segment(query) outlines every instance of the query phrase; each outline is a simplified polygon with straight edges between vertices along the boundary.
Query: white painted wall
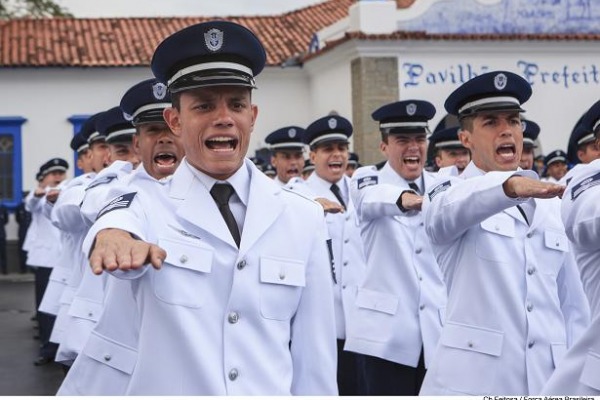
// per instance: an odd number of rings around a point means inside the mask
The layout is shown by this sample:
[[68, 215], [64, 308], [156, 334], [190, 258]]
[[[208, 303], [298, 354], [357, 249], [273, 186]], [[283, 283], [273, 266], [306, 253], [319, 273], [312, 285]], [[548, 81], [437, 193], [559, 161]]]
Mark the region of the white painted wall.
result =
[[[72, 153], [69, 147], [69, 143], [73, 134], [73, 128], [68, 118], [74, 115], [91, 114], [110, 108], [119, 104], [121, 96], [132, 85], [153, 75], [148, 68], [46, 69], [0, 69], [0, 79], [3, 94], [0, 98], [0, 116], [21, 116], [28, 120], [22, 127], [23, 161], [23, 188], [30, 191], [35, 185], [34, 177], [40, 165], [52, 157], [62, 157], [72, 163]], [[308, 77], [301, 68], [268, 68], [257, 78], [259, 89], [255, 91], [253, 100], [259, 107], [259, 114], [250, 150], [264, 146], [264, 136], [283, 125], [297, 124], [304, 127], [315, 118], [310, 109]]]
[[[453, 42], [435, 42], [416, 41], [403, 43], [401, 51], [397, 52], [399, 60], [400, 99], [418, 98], [432, 102], [438, 111], [432, 122], [432, 128], [446, 113], [442, 105], [449, 94], [468, 78], [469, 69], [477, 74], [487, 71], [502, 69], [516, 73], [528, 79], [532, 85], [533, 95], [523, 107], [526, 111], [525, 117], [535, 121], [542, 127], [539, 138], [544, 154], [556, 149], [567, 150], [568, 138], [576, 122], [589, 107], [600, 98], [600, 61], [599, 44], [595, 42], [476, 42], [469, 41]], [[419, 70], [421, 75], [413, 76]]]
[[313, 120], [324, 116], [333, 111], [346, 118], [352, 121], [352, 105], [351, 68], [350, 63], [352, 58], [353, 50], [352, 46], [342, 45], [318, 57], [309, 60], [305, 63], [304, 68], [309, 76], [309, 102], [307, 106], [310, 110]]

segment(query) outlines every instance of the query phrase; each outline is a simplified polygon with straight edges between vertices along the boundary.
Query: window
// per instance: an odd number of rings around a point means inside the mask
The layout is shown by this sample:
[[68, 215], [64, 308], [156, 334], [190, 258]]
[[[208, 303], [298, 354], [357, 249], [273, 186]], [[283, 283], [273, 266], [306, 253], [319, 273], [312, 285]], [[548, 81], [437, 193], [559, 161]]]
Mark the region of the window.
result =
[[[69, 116], [68, 120], [73, 126], [73, 135], [76, 135], [80, 130], [84, 122], [88, 119], [89, 115], [74, 115], [70, 117]], [[79, 176], [84, 172], [78, 168], [77, 163], [77, 153], [78, 152], [74, 151], [73, 160], [74, 172], [74, 176]]]
[[17, 207], [22, 200], [22, 163], [21, 150], [21, 126], [27, 120], [21, 117], [0, 117], [0, 201], [8, 207], [13, 208]]

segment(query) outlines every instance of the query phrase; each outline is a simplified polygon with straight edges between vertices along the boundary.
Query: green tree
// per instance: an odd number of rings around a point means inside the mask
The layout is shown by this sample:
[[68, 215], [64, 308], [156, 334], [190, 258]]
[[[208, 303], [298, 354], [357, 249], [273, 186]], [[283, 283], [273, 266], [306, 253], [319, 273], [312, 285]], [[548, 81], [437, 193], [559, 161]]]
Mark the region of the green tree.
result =
[[30, 17], [34, 18], [51, 17], [74, 17], [67, 9], [59, 5], [53, 0], [0, 0], [0, 19], [4, 19]]

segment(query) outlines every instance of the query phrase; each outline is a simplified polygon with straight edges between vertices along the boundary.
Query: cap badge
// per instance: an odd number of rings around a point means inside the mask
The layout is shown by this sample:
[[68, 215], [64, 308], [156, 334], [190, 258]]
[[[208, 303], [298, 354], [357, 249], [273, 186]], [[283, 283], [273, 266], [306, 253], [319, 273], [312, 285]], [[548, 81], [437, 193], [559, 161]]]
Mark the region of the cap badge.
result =
[[527, 126], [526, 122], [524, 121], [522, 121], [521, 124], [522, 130], [525, 131]]
[[221, 49], [223, 45], [223, 31], [219, 30], [220, 29], [213, 28], [204, 33], [205, 43], [208, 50], [215, 52]]
[[334, 118], [332, 118], [328, 120], [328, 125], [330, 129], [335, 129], [337, 126], [337, 120]]
[[413, 116], [416, 112], [417, 108], [417, 105], [413, 103], [411, 103], [406, 106], [406, 111], [409, 116]]
[[134, 118], [130, 115], [124, 112], [122, 113], [124, 118], [124, 119], [128, 121], [132, 121], [133, 119]]
[[54, 165], [58, 165], [59, 164], [59, 160], [58, 159], [54, 159], [53, 162]]
[[501, 73], [498, 73], [494, 78], [494, 85], [497, 90], [502, 90], [506, 87], [507, 83], [507, 78], [505, 74]]
[[155, 83], [152, 87], [153, 95], [157, 100], [161, 100], [165, 98], [167, 90], [167, 86], [162, 83], [158, 82], [159, 83]]
[[294, 138], [296, 136], [296, 132], [297, 133], [295, 128], [292, 128], [288, 130], [288, 135], [290, 138]]

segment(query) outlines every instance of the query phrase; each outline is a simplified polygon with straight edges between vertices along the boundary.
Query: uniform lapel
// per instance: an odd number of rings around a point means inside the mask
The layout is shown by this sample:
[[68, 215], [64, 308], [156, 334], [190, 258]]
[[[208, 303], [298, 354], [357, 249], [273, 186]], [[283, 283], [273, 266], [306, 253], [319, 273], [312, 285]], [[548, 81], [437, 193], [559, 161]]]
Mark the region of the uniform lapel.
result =
[[[240, 257], [242, 257], [261, 237], [278, 218], [285, 208], [285, 205], [281, 197], [282, 189], [276, 185], [273, 181], [262, 173], [253, 165], [249, 165], [251, 183], [248, 203], [243, 230], [241, 238]], [[247, 160], [246, 167], [250, 163]]]
[[[187, 165], [186, 166], [183, 162], [174, 174], [169, 195], [172, 198], [181, 202], [176, 211], [177, 218], [183, 222], [184, 228], [197, 236], [202, 237], [208, 235], [213, 236], [230, 245], [236, 248], [237, 247], [215, 202], [209, 192], [205, 187], [194, 175]], [[198, 229], [204, 232], [197, 232]]]

